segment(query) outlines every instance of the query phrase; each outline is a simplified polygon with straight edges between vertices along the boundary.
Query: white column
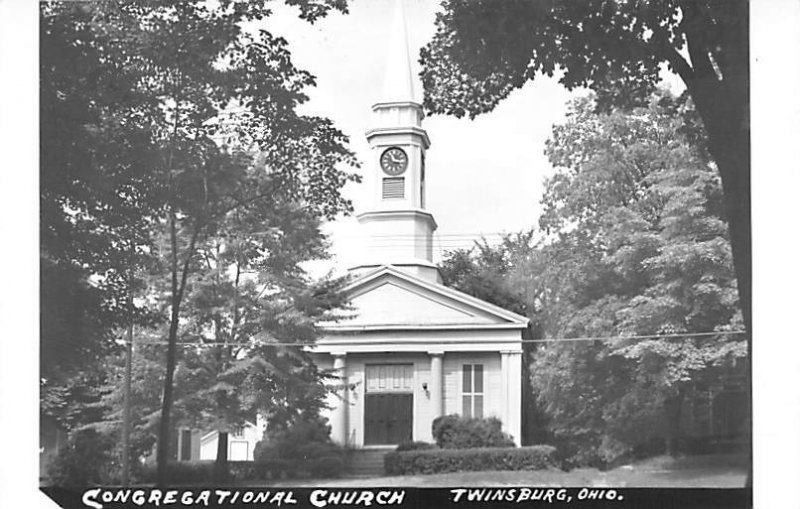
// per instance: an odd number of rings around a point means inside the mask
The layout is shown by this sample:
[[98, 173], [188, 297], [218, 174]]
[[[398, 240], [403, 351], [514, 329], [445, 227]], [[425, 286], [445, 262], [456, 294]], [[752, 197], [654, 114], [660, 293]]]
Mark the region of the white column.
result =
[[347, 412], [348, 414], [346, 358], [344, 354], [334, 354], [334, 362], [333, 366], [335, 373], [338, 378], [337, 383], [341, 388], [337, 391], [337, 395], [331, 418], [331, 439], [335, 442], [343, 446], [347, 445], [348, 425]]
[[431, 397], [431, 401], [432, 419], [443, 415], [443, 352], [429, 352], [431, 365], [431, 380], [429, 389]]
[[501, 351], [501, 392], [503, 399], [501, 405], [501, 417], [504, 428], [508, 433], [510, 424], [509, 417], [509, 351]]
[[505, 418], [504, 423], [506, 431], [511, 434], [517, 446], [521, 444], [521, 422], [522, 400], [522, 390], [521, 351], [505, 351], [501, 353], [502, 378], [505, 388]]

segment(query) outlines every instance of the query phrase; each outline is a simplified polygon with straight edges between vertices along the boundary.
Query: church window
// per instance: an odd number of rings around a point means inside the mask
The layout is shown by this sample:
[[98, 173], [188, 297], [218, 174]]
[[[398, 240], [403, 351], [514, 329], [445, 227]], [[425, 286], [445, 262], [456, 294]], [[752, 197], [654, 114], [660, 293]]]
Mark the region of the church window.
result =
[[383, 178], [383, 186], [382, 195], [383, 199], [400, 199], [404, 198], [404, 178], [402, 177]]
[[483, 418], [483, 391], [483, 365], [479, 364], [464, 364], [462, 367], [462, 416], [468, 417]]

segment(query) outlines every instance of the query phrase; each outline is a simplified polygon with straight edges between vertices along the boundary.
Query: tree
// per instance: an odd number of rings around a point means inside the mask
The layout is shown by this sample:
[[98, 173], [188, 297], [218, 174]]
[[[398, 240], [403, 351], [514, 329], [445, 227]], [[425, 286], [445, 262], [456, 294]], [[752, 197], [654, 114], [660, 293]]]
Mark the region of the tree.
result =
[[[182, 340], [191, 344], [202, 344], [203, 348], [185, 350], [179, 357], [181, 373], [175, 384], [192, 386], [176, 402], [184, 421], [195, 428], [217, 430], [219, 434], [216, 470], [221, 479], [227, 475], [227, 432], [259, 414], [268, 415], [274, 422], [296, 387], [300, 388], [307, 399], [302, 403], [294, 398], [292, 408], [300, 412], [319, 408], [324, 392], [319, 375], [302, 348], [313, 343], [318, 334], [317, 322], [335, 318], [335, 310], [343, 305], [339, 280], [308, 281], [300, 267], [301, 262], [326, 256], [325, 247], [317, 219], [305, 209], [283, 205], [267, 214], [271, 219], [267, 231], [257, 231], [240, 213], [230, 216], [220, 236], [207, 240], [198, 250], [202, 265], [195, 271], [186, 304], [188, 323], [183, 329]], [[279, 199], [261, 205], [279, 205]]]
[[531, 317], [535, 314], [534, 302], [535, 298], [527, 293], [531, 289], [519, 280], [510, 277], [516, 268], [524, 264], [520, 258], [529, 255], [533, 244], [533, 232], [505, 236], [499, 245], [493, 246], [483, 239], [471, 248], [447, 252], [439, 268], [444, 284], [513, 312]]
[[[682, 431], [681, 410], [698, 398], [697, 389], [719, 380], [745, 355], [745, 343], [737, 333], [741, 326], [719, 181], [704, 141], [704, 134], [691, 101], [658, 92], [646, 107], [598, 114], [592, 96], [574, 101], [565, 124], [555, 126], [546, 151], [557, 172], [546, 183], [539, 232], [518, 236], [523, 242], [507, 239], [498, 246], [479, 245], [469, 251], [450, 252], [441, 269], [446, 283], [485, 300], [528, 314], [534, 325], [533, 337], [554, 340], [537, 346], [529, 358], [529, 373], [538, 397], [538, 405], [528, 404], [527, 432], [540, 440], [555, 440], [566, 457], [578, 464], [604, 464], [652, 442], [663, 444], [674, 454]], [[563, 338], [619, 338], [606, 340], [558, 341]], [[709, 333], [695, 337], [681, 334]]]
[[546, 150], [557, 172], [546, 184], [540, 227], [552, 237], [542, 246], [529, 271], [537, 275], [532, 283], [541, 289], [542, 323], [547, 338], [612, 338], [578, 345], [556, 342], [541, 350], [532, 369], [534, 384], [564, 444], [583, 443], [583, 451], [574, 451], [579, 461], [589, 461], [586, 450], [608, 461], [650, 438], [664, 438], [669, 452], [677, 452], [682, 404], [695, 386], [729, 368], [746, 355], [746, 341], [738, 334], [742, 326], [718, 175], [704, 144], [695, 142], [702, 133], [691, 120], [695, 114], [691, 101], [656, 93], [647, 107], [598, 115], [591, 97], [575, 101], [565, 124], [556, 127]]
[[[105, 38], [99, 37], [92, 28], [96, 21], [91, 10], [81, 6], [42, 2], [41, 6], [40, 61], [41, 155], [40, 178], [41, 341], [40, 372], [43, 395], [73, 386], [73, 377], [83, 377], [82, 373], [118, 347], [113, 343], [115, 329], [133, 319], [129, 305], [130, 272], [148, 263], [150, 228], [160, 202], [153, 199], [151, 167], [153, 152], [149, 143], [150, 125], [123, 105], [141, 100], [131, 74], [122, 73], [125, 62], [103, 56]], [[147, 320], [146, 315], [139, 313], [135, 320]]]
[[[192, 271], [197, 267], [198, 246], [218, 233], [223, 220], [231, 214], [246, 214], [250, 225], [259, 224], [259, 204], [280, 195], [318, 218], [330, 218], [351, 208], [339, 191], [346, 182], [356, 178], [345, 169], [357, 165], [353, 155], [344, 146], [347, 140], [327, 119], [299, 115], [295, 108], [307, 99], [302, 90], [314, 84], [313, 76], [294, 67], [284, 40], [265, 31], [245, 33], [243, 23], [270, 15], [264, 2], [225, 0], [212, 5], [199, 1], [165, 4], [101, 1], [88, 4], [43, 3], [43, 36], [50, 53], [41, 73], [45, 82], [54, 77], [56, 85], [43, 92], [48, 113], [66, 136], [64, 147], [43, 145], [46, 173], [54, 182], [43, 186], [43, 201], [53, 228], [84, 233], [73, 239], [82, 257], [63, 257], [80, 269], [75, 285], [96, 279], [115, 288], [131, 265], [129, 253], [139, 251], [160, 257], [169, 276], [165, 374], [158, 446], [159, 479], [163, 480], [173, 396], [173, 380], [177, 359], [176, 348], [184, 303]], [[334, 0], [299, 6], [302, 17], [312, 21], [332, 8], [345, 9]], [[105, 295], [111, 309], [124, 309], [117, 295]], [[91, 254], [95, 252], [109, 255], [109, 264]], [[92, 249], [88, 241], [97, 236], [100, 249]], [[115, 323], [109, 320], [100, 331], [107, 334]], [[47, 240], [48, 248], [58, 242]]]
[[663, 65], [682, 78], [692, 98], [708, 136], [708, 150], [716, 163], [724, 192], [725, 210], [733, 252], [740, 300], [747, 330], [751, 329], [751, 289], [749, 101], [748, 0], [680, 0], [633, 2], [534, 0], [493, 1], [446, 0], [436, 19], [437, 31], [432, 41], [421, 51], [422, 79], [426, 93], [425, 106], [431, 112], [473, 117], [493, 109], [506, 96], [542, 72], [551, 76], [561, 71], [560, 82], [568, 88], [589, 87], [597, 93], [597, 106], [604, 111], [614, 106], [634, 106], [644, 104], [657, 83]]

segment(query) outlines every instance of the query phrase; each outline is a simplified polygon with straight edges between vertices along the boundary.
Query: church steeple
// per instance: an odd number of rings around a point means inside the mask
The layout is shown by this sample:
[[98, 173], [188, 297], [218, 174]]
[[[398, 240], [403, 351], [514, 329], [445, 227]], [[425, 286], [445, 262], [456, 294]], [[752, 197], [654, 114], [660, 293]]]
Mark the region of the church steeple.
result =
[[379, 102], [373, 105], [373, 127], [367, 130], [366, 135], [372, 149], [371, 166], [375, 183], [373, 190], [371, 209], [357, 216], [367, 236], [365, 260], [356, 270], [391, 264], [425, 279], [441, 282], [441, 276], [432, 261], [432, 236], [437, 227], [432, 215], [425, 210], [425, 153], [431, 143], [422, 125], [423, 113], [422, 105], [417, 101], [416, 84], [412, 54], [409, 48], [407, 28], [403, 0], [395, 0], [395, 6], [391, 37], [386, 60], [383, 92]]
[[415, 80], [411, 55], [409, 50], [408, 35], [403, 0], [395, 0], [395, 6], [392, 26], [390, 34], [391, 38], [385, 61], [386, 65], [383, 88], [381, 102], [416, 102]]

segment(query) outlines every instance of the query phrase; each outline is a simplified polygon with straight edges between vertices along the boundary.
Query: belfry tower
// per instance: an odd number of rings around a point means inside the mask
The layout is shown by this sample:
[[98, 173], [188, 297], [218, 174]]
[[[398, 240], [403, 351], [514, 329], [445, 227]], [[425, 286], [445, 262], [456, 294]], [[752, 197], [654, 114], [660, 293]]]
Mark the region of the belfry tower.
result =
[[312, 356], [322, 369], [333, 369], [342, 381], [329, 396], [325, 417], [330, 419], [331, 437], [336, 443], [354, 446], [353, 466], [369, 470], [382, 463], [382, 455], [406, 440], [433, 441], [432, 424], [437, 417], [454, 414], [478, 418], [497, 417], [518, 445], [521, 441], [522, 337], [529, 319], [444, 285], [432, 258], [432, 238], [437, 226], [431, 213], [426, 210], [426, 177], [425, 156], [431, 142], [422, 124], [424, 113], [416, 89], [402, 0], [393, 0], [395, 5], [383, 92], [376, 104], [366, 134], [372, 152], [367, 166], [370, 198], [357, 217], [366, 241], [361, 263], [350, 269], [355, 277], [342, 290], [352, 308], [352, 314], [336, 322], [323, 324], [324, 335], [314, 344]]
[[373, 116], [372, 127], [365, 132], [372, 151], [368, 168], [373, 173], [374, 181], [369, 208], [357, 216], [366, 236], [366, 247], [361, 264], [350, 269], [359, 274], [384, 265], [390, 265], [429, 281], [440, 283], [441, 277], [432, 259], [433, 250], [432, 237], [437, 225], [431, 213], [425, 210], [425, 154], [431, 143], [422, 124], [424, 113], [415, 91], [415, 80], [409, 48], [406, 23], [402, 0], [397, 0], [395, 4], [391, 41], [387, 57], [383, 91], [379, 102], [372, 106]]

